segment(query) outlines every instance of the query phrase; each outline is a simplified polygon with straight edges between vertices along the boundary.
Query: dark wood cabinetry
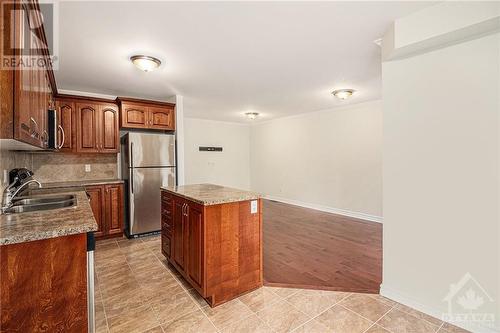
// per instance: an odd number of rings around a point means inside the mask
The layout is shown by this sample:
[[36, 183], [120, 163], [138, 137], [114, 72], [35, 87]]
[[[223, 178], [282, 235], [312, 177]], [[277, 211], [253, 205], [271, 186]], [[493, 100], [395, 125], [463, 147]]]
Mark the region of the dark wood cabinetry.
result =
[[105, 184], [107, 185], [86, 186], [85, 189], [89, 196], [90, 203], [94, 216], [98, 225], [98, 229], [95, 233], [95, 238], [107, 238], [111, 237], [122, 236], [123, 232], [123, 217], [124, 211], [123, 184]]
[[95, 237], [98, 238], [106, 235], [104, 221], [105, 217], [104, 216], [104, 201], [103, 186], [90, 186], [86, 187], [86, 191], [89, 197], [90, 205], [95, 219], [99, 229], [94, 232]]
[[[37, 36], [31, 39], [30, 49], [21, 47], [27, 39], [26, 32], [26, 27], [41, 26], [42, 19], [36, 10], [27, 11], [28, 8], [39, 8], [36, 1], [27, 0], [2, 4], [2, 38], [7, 37], [4, 41], [5, 45], [13, 45], [14, 50], [24, 50], [23, 54], [18, 53], [12, 57], [2, 52], [2, 63], [15, 63], [19, 66], [21, 58], [26, 59], [37, 59], [28, 65], [26, 61], [16, 69], [10, 69], [2, 68], [0, 85], [2, 102], [0, 112], [1, 116], [0, 139], [14, 139], [42, 149], [48, 146], [48, 133], [47, 110], [54, 107], [53, 97], [57, 91], [53, 74], [49, 59], [48, 51], [40, 47], [46, 40], [43, 29], [30, 29], [30, 36]], [[7, 9], [11, 6], [16, 6], [18, 10], [11, 12]]]
[[261, 216], [261, 203], [258, 199], [258, 213], [251, 213], [251, 201], [245, 201], [206, 206], [166, 191], [162, 191], [162, 252], [168, 260], [178, 271], [208, 302], [212, 307], [228, 301], [244, 293], [262, 286], [262, 239]]
[[121, 121], [120, 123], [122, 128], [134, 128], [145, 129], [164, 130], [171, 131], [175, 130], [175, 104], [163, 102], [155, 102], [124, 98], [118, 98], [117, 100], [120, 106], [120, 115]]
[[98, 102], [76, 102], [76, 138], [76, 151], [82, 153], [117, 153], [119, 150], [119, 117], [117, 105], [99, 103]]
[[76, 125], [76, 114], [75, 105], [74, 101], [62, 99], [56, 99], [56, 109], [58, 122], [57, 137], [57, 144], [60, 151], [65, 152], [72, 152], [76, 151], [75, 144], [74, 144], [76, 137], [75, 129]]
[[0, 246], [0, 284], [1, 332], [88, 332], [87, 305], [87, 238], [85, 233], [79, 234]]

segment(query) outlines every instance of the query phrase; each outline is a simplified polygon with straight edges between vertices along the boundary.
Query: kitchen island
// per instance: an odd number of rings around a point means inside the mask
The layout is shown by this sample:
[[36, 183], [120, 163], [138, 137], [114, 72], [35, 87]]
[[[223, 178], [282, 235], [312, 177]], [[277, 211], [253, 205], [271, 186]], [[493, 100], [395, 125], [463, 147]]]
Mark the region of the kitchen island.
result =
[[210, 184], [189, 185], [161, 188], [162, 212], [162, 252], [171, 264], [212, 307], [219, 305], [262, 286], [263, 281], [262, 258], [262, 208], [260, 196], [256, 193]]

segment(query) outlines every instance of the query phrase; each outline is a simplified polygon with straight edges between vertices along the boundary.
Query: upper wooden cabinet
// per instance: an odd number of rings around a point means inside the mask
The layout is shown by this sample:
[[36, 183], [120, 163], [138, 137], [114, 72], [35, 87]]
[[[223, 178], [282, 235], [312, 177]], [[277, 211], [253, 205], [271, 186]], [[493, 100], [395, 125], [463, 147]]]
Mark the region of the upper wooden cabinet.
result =
[[163, 102], [157, 102], [123, 98], [119, 97], [117, 100], [120, 106], [120, 123], [122, 128], [131, 128], [148, 129], [172, 131], [175, 130], [175, 104]]
[[72, 152], [76, 150], [75, 146], [76, 132], [75, 128], [76, 126], [76, 117], [75, 102], [71, 100], [61, 99], [56, 99], [56, 107], [58, 123], [58, 131], [57, 144], [60, 151], [65, 152]]
[[110, 104], [91, 101], [78, 101], [76, 105], [76, 152], [83, 153], [117, 153], [119, 150], [119, 120], [118, 107], [114, 104]]
[[[28, 54], [16, 54], [17, 63], [21, 63], [18, 58], [26, 56], [31, 60], [35, 56], [39, 59], [45, 58], [47, 61], [35, 61], [36, 65], [26, 66], [14, 70], [2, 69], [0, 77], [1, 97], [2, 102], [0, 112], [2, 119], [0, 129], [0, 139], [15, 139], [39, 148], [48, 148], [48, 133], [47, 110], [54, 107], [53, 97], [57, 91], [48, 53], [35, 54], [35, 49], [41, 49], [42, 41], [46, 40], [43, 28], [30, 31], [37, 37], [31, 39], [31, 47]], [[4, 37], [8, 36], [9, 45], [14, 45], [14, 49], [20, 49], [26, 38], [22, 28], [32, 26], [42, 26], [41, 20], [36, 11], [16, 10], [12, 14], [2, 17], [2, 33]], [[21, 10], [37, 6], [36, 1], [15, 2], [15, 6], [22, 6]], [[27, 13], [34, 13], [29, 19]]]
[[99, 152], [108, 153], [115, 153], [119, 152], [119, 116], [118, 107], [113, 104], [103, 104], [99, 106], [97, 114], [98, 116], [98, 130]]

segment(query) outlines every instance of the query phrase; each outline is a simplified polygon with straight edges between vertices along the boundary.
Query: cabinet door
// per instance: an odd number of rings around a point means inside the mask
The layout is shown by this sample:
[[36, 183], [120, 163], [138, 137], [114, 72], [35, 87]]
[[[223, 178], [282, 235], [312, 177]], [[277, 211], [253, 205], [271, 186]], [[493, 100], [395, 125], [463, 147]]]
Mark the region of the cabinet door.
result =
[[127, 128], [148, 128], [148, 114], [147, 107], [139, 104], [129, 103], [121, 103], [121, 126]]
[[105, 224], [106, 235], [121, 235], [123, 232], [123, 190], [121, 184], [111, 184], [104, 186], [105, 196], [105, 217], [106, 215]]
[[77, 115], [76, 123], [77, 131], [77, 152], [98, 152], [98, 123], [97, 125], [98, 118], [97, 114], [98, 110], [98, 105], [94, 104], [86, 103], [76, 103]]
[[103, 187], [101, 186], [90, 186], [85, 188], [86, 191], [90, 198], [90, 204], [93, 214], [98, 226], [98, 230], [94, 232], [95, 237], [100, 237], [105, 235], [105, 228], [104, 219], [105, 221], [104, 212], [105, 202], [104, 198]]
[[175, 262], [180, 268], [184, 270], [184, 235], [185, 231], [184, 218], [184, 207], [185, 202], [175, 196], [173, 206], [173, 235], [172, 239], [173, 243], [173, 257]]
[[173, 122], [173, 116], [174, 112], [173, 109], [167, 108], [153, 107], [149, 107], [149, 128], [153, 129], [172, 130], [174, 129]]
[[119, 150], [119, 115], [117, 105], [101, 105], [98, 113], [99, 117], [98, 125], [99, 139], [99, 151], [105, 153], [117, 153]]
[[64, 151], [69, 152], [74, 151], [74, 145], [73, 141], [75, 121], [75, 106], [74, 102], [63, 100], [59, 100], [56, 102], [56, 106], [58, 122], [62, 129], [57, 129], [57, 144], [60, 145], [62, 144], [60, 151]]
[[203, 214], [202, 209], [195, 204], [189, 203], [187, 223], [188, 223], [187, 230], [187, 255], [187, 273], [190, 279], [201, 288], [203, 284]]

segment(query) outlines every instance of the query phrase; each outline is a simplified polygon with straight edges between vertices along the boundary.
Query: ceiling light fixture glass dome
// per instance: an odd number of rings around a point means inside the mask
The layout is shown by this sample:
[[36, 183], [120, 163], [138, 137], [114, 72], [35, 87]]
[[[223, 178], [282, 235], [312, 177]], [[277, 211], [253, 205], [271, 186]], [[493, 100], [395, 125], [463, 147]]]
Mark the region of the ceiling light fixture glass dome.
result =
[[247, 117], [248, 118], [252, 120], [256, 119], [259, 115], [259, 113], [255, 112], [246, 112], [245, 114]]
[[130, 59], [135, 66], [140, 69], [146, 72], [150, 72], [156, 69], [157, 68], [161, 65], [161, 61], [155, 57], [143, 55], [135, 55], [131, 57], [130, 58]]
[[355, 91], [354, 89], [341, 89], [337, 90], [334, 90], [332, 93], [334, 96], [342, 100], [346, 100], [347, 99], [353, 95]]

